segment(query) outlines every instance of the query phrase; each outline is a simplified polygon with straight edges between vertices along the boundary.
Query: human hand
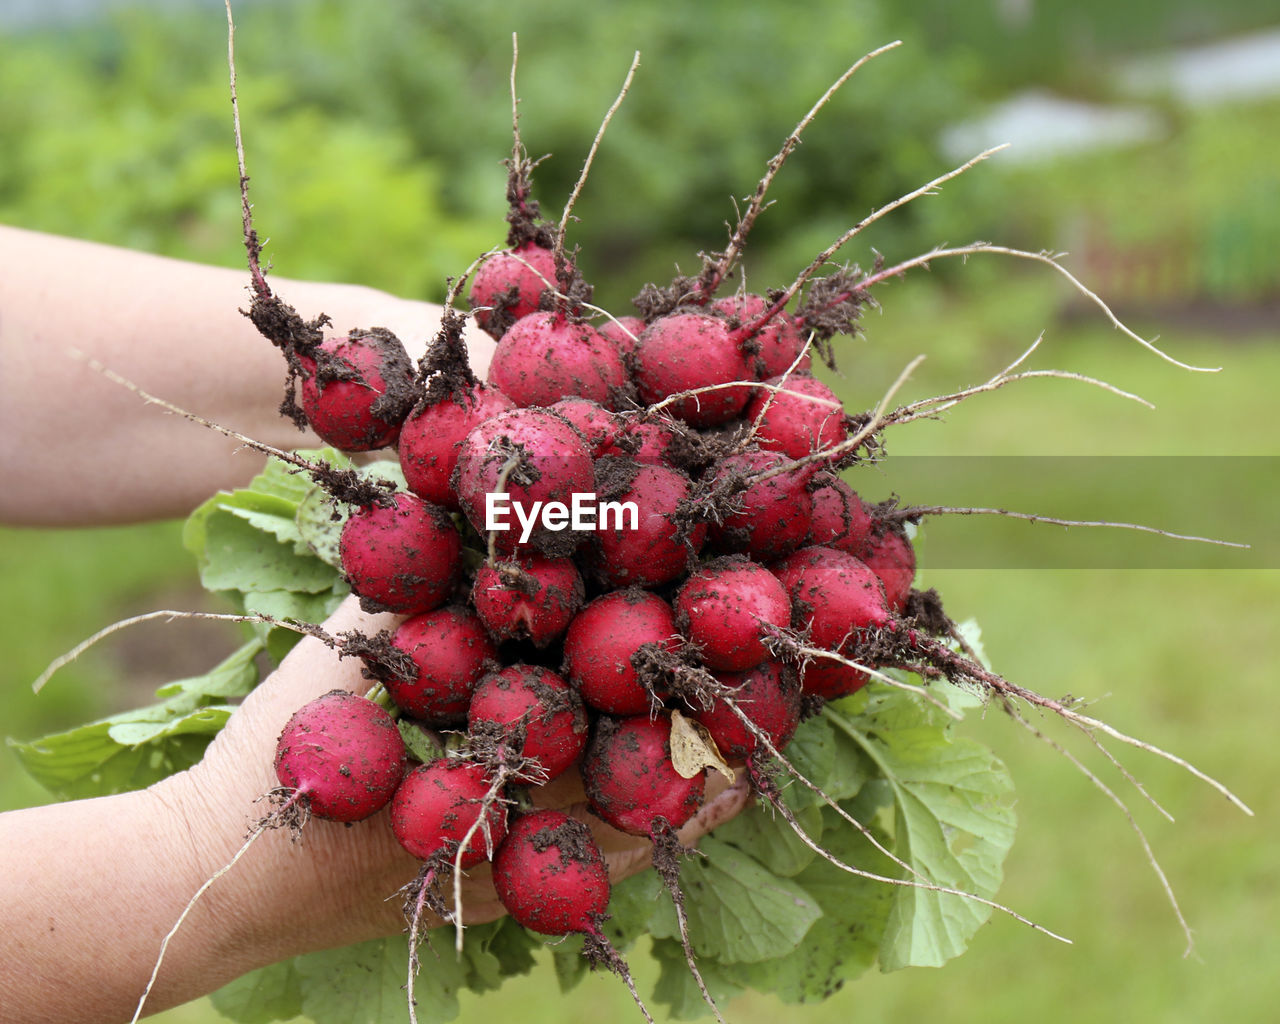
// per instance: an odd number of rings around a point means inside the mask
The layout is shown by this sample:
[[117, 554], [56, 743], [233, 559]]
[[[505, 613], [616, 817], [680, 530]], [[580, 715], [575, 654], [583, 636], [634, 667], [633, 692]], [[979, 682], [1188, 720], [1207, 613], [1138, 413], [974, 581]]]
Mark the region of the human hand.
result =
[[[217, 910], [202, 917], [219, 921], [223, 933], [213, 938], [243, 971], [293, 955], [394, 934], [406, 928], [397, 892], [416, 877], [421, 864], [398, 845], [385, 811], [348, 826], [312, 818], [294, 843], [286, 829], [267, 830], [205, 897]], [[363, 692], [369, 685], [356, 658], [341, 659], [319, 640], [306, 637], [239, 709], [198, 766], [155, 787], [175, 808], [191, 831], [205, 880], [233, 858], [255, 820], [265, 817], [270, 808], [259, 798], [279, 785], [272, 768], [277, 737], [290, 716], [306, 702], [335, 687]], [[650, 842], [613, 830], [588, 812], [580, 775], [574, 769], [533, 793], [538, 806], [559, 807], [588, 822], [601, 846], [615, 882], [649, 865]], [[713, 778], [702, 810], [678, 834], [687, 845], [740, 811], [750, 796], [744, 779], [732, 786]], [[474, 925], [505, 914], [492, 887], [488, 863], [468, 871], [462, 882], [463, 920]], [[367, 635], [396, 625], [396, 616], [364, 614], [350, 598], [324, 626], [332, 634], [356, 628]]]

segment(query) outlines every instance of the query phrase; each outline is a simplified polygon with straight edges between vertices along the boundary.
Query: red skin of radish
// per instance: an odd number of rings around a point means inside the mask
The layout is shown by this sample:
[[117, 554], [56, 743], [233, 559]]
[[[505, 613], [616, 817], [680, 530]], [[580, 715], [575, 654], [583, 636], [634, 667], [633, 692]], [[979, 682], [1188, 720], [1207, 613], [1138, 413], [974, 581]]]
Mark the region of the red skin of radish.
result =
[[595, 733], [583, 759], [581, 771], [587, 795], [594, 813], [613, 827], [632, 835], [652, 836], [658, 827], [658, 818], [664, 819], [673, 828], [679, 828], [691, 818], [703, 801], [705, 793], [705, 770], [689, 780], [681, 777], [672, 764], [669, 740], [671, 725], [670, 714], [662, 713], [652, 719], [646, 714], [617, 720], [601, 716], [597, 721]]
[[905, 606], [915, 577], [916, 561], [914, 549], [905, 534], [898, 529], [883, 525], [872, 529], [858, 555], [875, 573], [883, 583], [889, 607], [896, 612], [901, 612]]
[[[528, 315], [538, 309], [543, 291], [556, 283], [554, 258], [551, 251], [530, 242], [513, 249], [494, 255], [478, 269], [473, 280], [470, 297], [472, 307], [498, 307], [508, 322]], [[475, 320], [482, 329], [489, 330], [491, 324], [502, 319], [488, 310], [478, 310]]]
[[[505, 492], [510, 495], [513, 509], [507, 518], [509, 529], [495, 534], [498, 550], [509, 554], [517, 545], [521, 531], [513, 506], [518, 503], [531, 512], [535, 501], [571, 503], [573, 494], [595, 492], [592, 462], [586, 443], [568, 422], [547, 410], [518, 409], [490, 418], [469, 433], [459, 447], [459, 458], [452, 482], [465, 515], [482, 536], [486, 536], [486, 495], [498, 491], [501, 472], [512, 453], [520, 454], [529, 477], [522, 483], [518, 472], [506, 480]], [[552, 556], [568, 555], [583, 536], [568, 529], [556, 532], [535, 530], [530, 542]]]
[[478, 382], [462, 393], [429, 405], [418, 405], [404, 422], [398, 442], [399, 459], [409, 489], [428, 501], [453, 510], [459, 509], [458, 499], [449, 482], [457, 462], [459, 445], [469, 432], [488, 418], [515, 408], [515, 403], [497, 389]]
[[[802, 545], [809, 532], [812, 515], [812, 500], [806, 486], [812, 474], [802, 470], [781, 474], [751, 485], [735, 498], [742, 511], [726, 515], [723, 522], [712, 526], [711, 545], [717, 551], [746, 553], [759, 560], [772, 560], [783, 556]], [[773, 470], [787, 462], [786, 458], [778, 453], [755, 451], [728, 456], [719, 462], [712, 478], [713, 485], [736, 475], [747, 475]]]
[[558, 810], [547, 809], [524, 815], [512, 822], [506, 839], [494, 857], [493, 884], [504, 907], [517, 923], [544, 935], [564, 935], [575, 933], [599, 934], [599, 923], [606, 913], [611, 891], [608, 869], [601, 850], [584, 823]]
[[859, 496], [839, 477], [825, 477], [811, 492], [813, 511], [808, 544], [831, 546], [858, 558], [872, 528], [872, 520]]
[[[625, 491], [610, 499], [622, 502], [635, 502], [637, 510], [637, 529], [602, 529], [595, 533], [594, 565], [598, 574], [609, 584], [616, 587], [634, 585], [650, 587], [673, 581], [684, 573], [690, 561], [702, 547], [707, 535], [706, 523], [696, 523], [683, 537], [674, 519], [678, 506], [689, 497], [691, 486], [688, 477], [670, 467], [640, 464], [630, 485]], [[622, 525], [629, 527], [629, 517]]]
[[566, 634], [564, 646], [564, 674], [589, 706], [616, 715], [633, 715], [647, 712], [652, 704], [650, 693], [638, 676], [631, 659], [643, 646], [651, 644], [673, 653], [679, 648], [679, 639], [673, 610], [665, 600], [638, 587], [609, 592], [595, 599], [575, 617]]
[[769, 624], [785, 628], [791, 624], [791, 599], [778, 578], [762, 566], [741, 558], [726, 558], [713, 561], [696, 572], [681, 586], [674, 603], [677, 622], [684, 636], [698, 648], [702, 662], [714, 671], [740, 672], [760, 664], [770, 655], [761, 641]]
[[519, 638], [530, 639], [537, 647], [544, 647], [563, 633], [583, 604], [585, 593], [582, 579], [572, 560], [565, 558], [552, 559], [535, 554], [521, 556], [516, 565], [505, 563], [506, 568], [519, 568], [520, 576], [514, 577], [501, 571], [502, 567], [483, 565], [477, 572], [472, 591], [472, 599], [477, 613], [491, 633], [501, 641]]
[[540, 666], [517, 664], [484, 677], [476, 687], [468, 714], [468, 732], [473, 735], [501, 733], [507, 742], [516, 742], [521, 731], [525, 737], [517, 752], [528, 758], [536, 759], [545, 771], [545, 776], [538, 776], [539, 781], [549, 781], [562, 773], [579, 758], [587, 742], [587, 718], [579, 697], [558, 674]]
[[[715, 673], [715, 679], [734, 690], [730, 697], [744, 714], [768, 737], [774, 748], [780, 752], [791, 740], [799, 723], [801, 707], [801, 689], [795, 676], [776, 662], [767, 661], [747, 671], [739, 673]], [[709, 709], [695, 709], [690, 715], [707, 728], [721, 753], [732, 762], [745, 761], [759, 744], [759, 739], [742, 721], [723, 699], [717, 698]]]
[[634, 353], [640, 336], [645, 328], [645, 323], [641, 318], [634, 316], [622, 316], [613, 321], [608, 319], [597, 327], [597, 331], [602, 335], [613, 342], [625, 359]]
[[589, 399], [573, 397], [561, 399], [547, 407], [570, 422], [583, 438], [592, 457], [597, 457], [613, 439], [621, 425], [620, 418], [598, 403]]
[[500, 338], [489, 367], [487, 379], [521, 407], [545, 407], [565, 397], [583, 397], [612, 409], [620, 402], [628, 381], [628, 374], [616, 345], [587, 324], [571, 322], [560, 312], [534, 312], [516, 321]]
[[[752, 378], [752, 373], [746, 357], [733, 339], [724, 319], [700, 313], [673, 313], [654, 321], [644, 332], [635, 353], [635, 378], [641, 402], [650, 405], [680, 392]], [[745, 387], [731, 387], [680, 400], [668, 409], [677, 418], [698, 428], [720, 425], [736, 418], [747, 402], [751, 390]]]
[[478, 616], [468, 608], [454, 605], [413, 616], [401, 624], [392, 638], [392, 645], [411, 656], [419, 670], [413, 680], [404, 680], [392, 675], [383, 681], [396, 706], [406, 713], [433, 727], [456, 725], [465, 720], [475, 685], [483, 675], [498, 665], [498, 652]]
[[[891, 619], [883, 586], [873, 571], [859, 559], [833, 548], [812, 545], [794, 553], [773, 568], [792, 598], [792, 626], [809, 632], [811, 646], [839, 653], [852, 632], [859, 629], [885, 627]], [[829, 699], [851, 693], [867, 681], [866, 674], [849, 666], [826, 659], [814, 659], [803, 672], [804, 691]]]
[[659, 420], [643, 420], [626, 424], [598, 454], [632, 458], [641, 463], [674, 466], [671, 455], [680, 436], [673, 427]]
[[784, 388], [779, 392], [758, 391], [747, 406], [743, 417], [754, 424], [763, 411], [756, 429], [756, 440], [761, 448], [782, 453], [794, 459], [800, 459], [816, 451], [831, 449], [846, 439], [845, 414], [839, 399], [827, 385], [813, 377], [794, 375], [788, 378], [775, 377], [765, 382]]
[[300, 387], [302, 408], [313, 431], [326, 443], [348, 453], [376, 450], [395, 443], [402, 423], [413, 403], [413, 367], [401, 343], [388, 333], [352, 334], [348, 337], [328, 337], [319, 344], [315, 356], [298, 355], [305, 372]]
[[[483, 767], [477, 764], [442, 758], [416, 768], [406, 776], [392, 798], [390, 816], [392, 829], [403, 848], [422, 861], [446, 852], [451, 864], [461, 842], [480, 817], [482, 804], [491, 787], [491, 781]], [[488, 840], [484, 823], [475, 831], [462, 856], [461, 867], [466, 869], [488, 859], [489, 843], [495, 850], [506, 835], [507, 812], [500, 790], [486, 812]]]
[[[762, 380], [781, 375], [790, 369], [807, 342], [793, 317], [782, 311], [746, 343], [759, 349], [749, 357], [755, 379]], [[730, 320], [734, 327], [748, 325], [763, 315], [769, 304], [758, 293], [723, 297], [712, 304], [712, 309]], [[808, 371], [813, 362], [807, 352], [795, 367], [796, 371]]]
[[404, 614], [417, 614], [438, 607], [451, 595], [461, 572], [461, 538], [446, 511], [405, 491], [394, 494], [394, 508], [372, 505], [359, 508], [346, 522], [340, 537], [339, 550], [343, 571], [365, 607]]
[[331, 821], [354, 822], [371, 816], [387, 804], [403, 777], [407, 752], [394, 721], [381, 706], [360, 695], [336, 689], [304, 705], [289, 720], [279, 737], [275, 759], [276, 775], [282, 785], [301, 793], [313, 815]]

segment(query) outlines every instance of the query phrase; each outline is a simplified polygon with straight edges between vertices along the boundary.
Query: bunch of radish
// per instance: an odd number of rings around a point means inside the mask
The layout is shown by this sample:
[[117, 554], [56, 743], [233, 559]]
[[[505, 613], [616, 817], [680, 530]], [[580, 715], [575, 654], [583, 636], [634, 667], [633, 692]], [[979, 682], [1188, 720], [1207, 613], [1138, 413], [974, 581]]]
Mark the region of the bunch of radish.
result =
[[[636, 315], [615, 316], [590, 304], [591, 291], [563, 244], [569, 209], [558, 226], [540, 220], [518, 134], [508, 182], [510, 231], [504, 248], [485, 254], [450, 290], [439, 333], [416, 368], [395, 336], [379, 328], [335, 338], [276, 298], [263, 277], [245, 195], [245, 230], [254, 290], [250, 319], [285, 355], [290, 372], [282, 411], [343, 452], [395, 451], [407, 491], [316, 470], [318, 479], [347, 507], [340, 545], [343, 572], [365, 609], [404, 616], [395, 632], [346, 639], [346, 651], [363, 657], [374, 685], [367, 696], [331, 692], [300, 710], [282, 734], [275, 766], [289, 806], [340, 822], [369, 817], [387, 805], [394, 835], [424, 866], [406, 901], [411, 933], [410, 1008], [418, 920], [426, 907], [461, 927], [459, 874], [490, 859], [498, 898], [518, 923], [546, 935], [582, 934], [588, 958], [631, 977], [602, 931], [610, 895], [609, 871], [591, 825], [537, 805], [537, 788], [576, 769], [595, 825], [652, 841], [654, 863], [672, 893], [689, 970], [714, 1011], [689, 943], [679, 878], [680, 830], [705, 804], [709, 771], [717, 770], [769, 803], [817, 850], [781, 797], [780, 774], [825, 796], [783, 753], [802, 719], [857, 690], [884, 668], [988, 681], [932, 594], [915, 593], [910, 511], [865, 503], [839, 474], [879, 453], [876, 415], [848, 415], [837, 395], [811, 372], [814, 350], [830, 359], [832, 337], [856, 333], [869, 286], [887, 275], [841, 269], [809, 282], [835, 246], [778, 292], [718, 294], [731, 279], [772, 175], [797, 140], [799, 128], [770, 167], [725, 251], [705, 257], [702, 274], [640, 291]], [[468, 318], [454, 307], [469, 277], [470, 317], [497, 341], [485, 380], [473, 373], [464, 339]], [[439, 755], [413, 767], [393, 718], [449, 736]], [[955, 893], [927, 882], [868, 877]], [[874, 843], [866, 827], [826, 800]]]
[[[498, 340], [486, 381], [476, 378], [466, 356], [463, 315], [447, 308], [442, 329], [416, 371], [396, 338], [381, 329], [333, 339], [316, 331], [285, 346], [305, 421], [324, 442], [349, 453], [394, 447], [409, 490], [367, 490], [352, 498], [340, 545], [343, 572], [366, 609], [406, 616], [396, 630], [360, 647], [382, 700], [330, 693], [299, 711], [280, 739], [277, 775], [318, 817], [355, 821], [388, 805], [395, 836], [426, 865], [413, 896], [449, 916], [457, 914], [429, 892], [443, 877], [491, 858], [498, 895], [516, 921], [545, 934], [584, 933], [598, 952], [608, 948], [600, 928], [609, 898], [608, 871], [589, 827], [560, 813], [534, 809], [527, 792], [578, 766], [593, 815], [617, 830], [653, 840], [675, 886], [676, 833], [703, 803], [708, 766], [735, 772], [775, 799], [766, 779], [803, 716], [867, 683], [859, 658], [876, 636], [901, 630], [915, 569], [913, 549], [900, 523], [878, 515], [836, 474], [858, 458], [855, 425], [831, 389], [809, 373], [812, 329], [778, 303], [749, 293], [718, 300], [694, 288], [649, 317], [600, 318], [578, 297], [587, 292], [563, 251], [531, 241], [527, 204], [513, 215], [512, 245], [482, 262], [470, 288], [473, 316]], [[391, 714], [457, 737], [445, 757], [410, 769]], [[574, 528], [573, 511], [589, 504], [595, 514]]]

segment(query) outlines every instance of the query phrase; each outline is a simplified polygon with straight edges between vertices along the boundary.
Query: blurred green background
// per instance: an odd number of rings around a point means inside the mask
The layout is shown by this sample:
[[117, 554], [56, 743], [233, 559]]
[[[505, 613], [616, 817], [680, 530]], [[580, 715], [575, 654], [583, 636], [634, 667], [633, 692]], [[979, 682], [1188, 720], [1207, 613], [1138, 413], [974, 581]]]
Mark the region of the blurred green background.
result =
[[[601, 301], [621, 314], [640, 284], [697, 268], [696, 252], [723, 244], [735, 197], [747, 195], [783, 137], [831, 80], [860, 54], [894, 37], [907, 44], [864, 69], [823, 112], [782, 174], [750, 244], [746, 276], [757, 287], [780, 285], [855, 220], [1010, 132], [1014, 148], [859, 237], [845, 258], [864, 264], [976, 239], [1073, 252], [1067, 263], [1140, 331], [1186, 361], [1225, 368], [1217, 375], [1185, 373], [1138, 349], [1045, 268], [986, 256], [884, 286], [863, 338], [842, 340], [841, 394], [852, 408], [870, 408], [913, 356], [927, 355], [900, 397], [914, 400], [986, 380], [1046, 332], [1033, 364], [1103, 377], [1155, 402], [1154, 412], [1070, 381], [1029, 381], [889, 435], [893, 455], [1150, 455], [1176, 479], [1185, 456], [1244, 456], [1226, 494], [1211, 494], [1222, 536], [1257, 543], [1253, 555], [1206, 557], [1198, 570], [1036, 569], [1035, 540], [1051, 527], [960, 519], [927, 524], [920, 541], [921, 583], [939, 588], [954, 618], [978, 617], [998, 669], [1041, 692], [1096, 697], [1102, 718], [1178, 753], [1230, 784], [1258, 813], [1250, 820], [1180, 770], [1136, 751], [1122, 756], [1179, 821], [1160, 820], [1093, 749], [1056, 732], [1134, 807], [1197, 935], [1197, 955], [1183, 960], [1179, 928], [1123, 814], [1059, 755], [995, 713], [963, 726], [1007, 758], [1019, 787], [1021, 825], [1001, 899], [1077, 942], [1063, 948], [1002, 917], [981, 931], [970, 953], [942, 970], [868, 975], [820, 1006], [793, 1008], [745, 998], [727, 1007], [729, 1021], [956, 1021], [1247, 1021], [1275, 1019], [1279, 881], [1274, 627], [1280, 596], [1274, 549], [1280, 440], [1273, 395], [1280, 378], [1280, 189], [1276, 144], [1280, 55], [1273, 5], [1260, 0], [1103, 2], [814, 0], [800, 8], [567, 2], [536, 11], [488, 1], [256, 2], [237, 8], [240, 96], [259, 227], [281, 274], [368, 283], [407, 295], [439, 298], [446, 278], [504, 236], [501, 160], [510, 150], [510, 32], [519, 31], [522, 132], [531, 155], [553, 154], [537, 171], [538, 194], [556, 214], [635, 51], [643, 55], [633, 90], [607, 135], [569, 236]], [[0, 16], [0, 221], [236, 267], [241, 259], [221, 2], [26, 5], [10, 0]], [[27, 686], [49, 661], [110, 620], [161, 607], [207, 607], [173, 523], [97, 531], [0, 530], [0, 709], [4, 733], [26, 739], [141, 702], [159, 682], [204, 669], [236, 642], [213, 626], [149, 626], [86, 655], [35, 698]], [[462, 1019], [593, 1020], [635, 1012], [615, 979], [595, 977], [564, 999], [547, 969], [465, 1004]], [[929, 571], [930, 553], [966, 535], [1025, 554], [1026, 569]], [[1123, 518], [1178, 529], [1183, 511], [1156, 487], [1123, 511]], [[0, 750], [0, 808], [27, 806], [47, 799]], [[155, 1018], [174, 1024], [220, 1019], [201, 1001]], [[853, 482], [870, 499], [885, 497], [893, 484], [870, 470]]]

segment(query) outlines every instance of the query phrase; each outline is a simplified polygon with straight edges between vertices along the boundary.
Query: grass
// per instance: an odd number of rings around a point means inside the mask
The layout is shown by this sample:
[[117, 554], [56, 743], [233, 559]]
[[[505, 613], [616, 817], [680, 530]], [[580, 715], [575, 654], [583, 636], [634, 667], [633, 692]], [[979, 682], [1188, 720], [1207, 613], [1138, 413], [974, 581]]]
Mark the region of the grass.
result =
[[[1180, 770], [1139, 751], [1113, 748], [1179, 820], [1161, 820], [1092, 748], [1048, 722], [1041, 722], [1125, 798], [1148, 834], [1197, 936], [1197, 957], [1185, 960], [1179, 926], [1122, 812], [1060, 756], [995, 712], [962, 726], [1006, 758], [1018, 785], [1020, 828], [1000, 899], [1077, 942], [1066, 948], [1001, 917], [980, 931], [969, 953], [942, 970], [867, 975], [817, 1007], [791, 1008], [766, 998], [740, 998], [726, 1009], [733, 1024], [897, 1021], [922, 1017], [943, 1022], [1261, 1020], [1270, 1014], [1275, 986], [1258, 966], [1280, 959], [1269, 894], [1280, 891], [1280, 866], [1274, 857], [1280, 753], [1272, 736], [1275, 660], [1264, 646], [1280, 601], [1280, 573], [1260, 555], [1233, 568], [1140, 571], [1110, 553], [1093, 567], [924, 569], [920, 582], [938, 587], [954, 617], [978, 617], [992, 658], [1005, 675], [1052, 695], [1071, 693], [1096, 699], [1095, 712], [1118, 727], [1172, 750], [1231, 785], [1258, 814], [1250, 819]], [[1247, 540], [1271, 530], [1277, 482], [1268, 467], [1280, 444], [1268, 412], [1280, 361], [1274, 337], [1225, 341], [1180, 333], [1165, 340], [1181, 357], [1227, 367], [1220, 375], [1195, 375], [1162, 364], [1096, 319], [1061, 327], [1052, 313], [1062, 296], [1036, 278], [1005, 280], [995, 299], [981, 297], [987, 272], [974, 263], [975, 278], [958, 298], [895, 283], [848, 364], [858, 369], [839, 384], [852, 407], [868, 407], [918, 351], [930, 355], [900, 396], [905, 399], [940, 393], [991, 376], [1047, 327], [1040, 363], [1104, 376], [1157, 402], [1154, 413], [1073, 382], [1031, 380], [960, 407], [945, 422], [912, 424], [889, 435], [893, 456], [1141, 456], [1176, 479], [1187, 456], [1249, 456], [1227, 503]], [[23, 733], [87, 718], [126, 699], [108, 651], [65, 672], [37, 699], [23, 688], [47, 661], [108, 620], [141, 609], [137, 602], [193, 578], [172, 525], [50, 535], [27, 531], [0, 532], [6, 591], [3, 619], [7, 655], [4, 721]], [[463, 1023], [511, 1016], [567, 1024], [635, 1013], [617, 979], [593, 976], [568, 997], [559, 993], [549, 964], [491, 994], [463, 997]], [[1171, 496], [1157, 487], [1138, 488], [1125, 515], [1136, 521], [1164, 521]], [[39, 798], [0, 760], [0, 798], [8, 808]], [[998, 520], [991, 544], [1023, 537], [1030, 552], [1047, 528]], [[219, 1018], [202, 1001], [154, 1017], [164, 1024], [202, 1024]], [[941, 544], [939, 526], [925, 528], [920, 560]], [[976, 520], [945, 524], [964, 535]], [[640, 956], [636, 973], [646, 978], [650, 965]]]

